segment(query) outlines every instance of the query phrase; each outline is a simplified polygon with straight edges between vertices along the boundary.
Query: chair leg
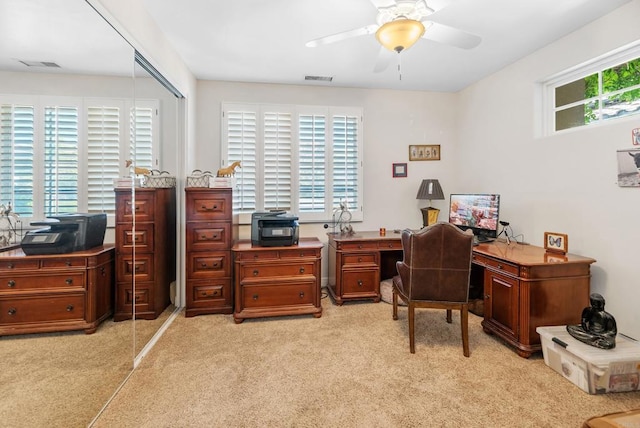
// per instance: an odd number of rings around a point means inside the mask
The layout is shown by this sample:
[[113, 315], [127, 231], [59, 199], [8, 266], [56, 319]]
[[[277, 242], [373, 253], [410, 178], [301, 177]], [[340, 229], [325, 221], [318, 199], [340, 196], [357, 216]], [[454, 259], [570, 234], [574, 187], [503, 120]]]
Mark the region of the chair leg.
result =
[[463, 351], [464, 357], [469, 357], [470, 354], [469, 349], [469, 345], [468, 322], [468, 304], [463, 304], [461, 308], [461, 321], [460, 319], [462, 333]]
[[415, 319], [414, 321], [415, 309], [414, 304], [410, 301], [408, 304], [408, 313], [409, 329], [410, 351], [411, 353], [415, 353], [415, 338], [414, 334], [415, 330]]
[[398, 313], [397, 315], [398, 307], [398, 295], [394, 287], [392, 291], [392, 295], [393, 313], [393, 320], [398, 320]]
[[447, 323], [452, 323], [452, 311], [451, 309], [447, 309], [446, 312], [446, 319]]

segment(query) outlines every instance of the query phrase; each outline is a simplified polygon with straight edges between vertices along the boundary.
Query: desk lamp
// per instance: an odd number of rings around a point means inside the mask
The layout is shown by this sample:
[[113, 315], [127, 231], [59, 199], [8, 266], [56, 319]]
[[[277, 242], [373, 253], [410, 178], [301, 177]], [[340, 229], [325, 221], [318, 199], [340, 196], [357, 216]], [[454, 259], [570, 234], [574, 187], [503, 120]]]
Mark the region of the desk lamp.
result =
[[429, 200], [429, 207], [421, 208], [423, 219], [423, 227], [436, 223], [438, 219], [438, 215], [440, 210], [431, 206], [431, 200], [444, 200], [444, 195], [442, 189], [437, 179], [424, 179], [422, 182], [418, 191], [416, 199], [425, 199]]

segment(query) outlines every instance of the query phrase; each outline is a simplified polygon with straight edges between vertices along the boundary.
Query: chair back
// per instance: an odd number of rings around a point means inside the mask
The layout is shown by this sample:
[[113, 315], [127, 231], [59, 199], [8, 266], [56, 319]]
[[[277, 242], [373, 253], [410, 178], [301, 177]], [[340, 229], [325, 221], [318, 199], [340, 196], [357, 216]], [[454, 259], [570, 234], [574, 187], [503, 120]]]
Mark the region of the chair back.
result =
[[468, 299], [473, 243], [473, 233], [469, 230], [464, 232], [455, 226], [445, 222], [439, 222], [415, 232], [408, 230], [403, 231], [401, 237], [404, 252], [402, 264], [397, 267], [406, 291], [410, 300], [417, 300], [467, 303]]

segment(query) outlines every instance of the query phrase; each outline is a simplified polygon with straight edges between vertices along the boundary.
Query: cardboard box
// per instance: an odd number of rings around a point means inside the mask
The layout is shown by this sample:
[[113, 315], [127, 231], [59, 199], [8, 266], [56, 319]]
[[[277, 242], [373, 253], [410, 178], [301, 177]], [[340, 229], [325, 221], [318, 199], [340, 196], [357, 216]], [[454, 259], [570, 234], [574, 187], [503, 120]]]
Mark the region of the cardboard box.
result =
[[600, 349], [581, 342], [573, 338], [566, 330], [566, 326], [555, 326], [551, 327], [537, 327], [536, 331], [540, 334], [544, 360], [547, 365], [587, 393], [594, 394], [600, 394], [612, 392], [638, 391], [640, 376], [640, 342], [631, 339], [619, 334], [616, 337], [616, 347], [609, 350]]

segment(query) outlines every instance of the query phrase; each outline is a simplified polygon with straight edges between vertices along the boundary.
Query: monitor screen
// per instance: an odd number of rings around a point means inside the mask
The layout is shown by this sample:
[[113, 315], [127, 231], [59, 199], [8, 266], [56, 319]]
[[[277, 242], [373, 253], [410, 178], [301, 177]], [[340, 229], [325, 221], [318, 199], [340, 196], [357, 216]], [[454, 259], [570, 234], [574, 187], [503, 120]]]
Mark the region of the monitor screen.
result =
[[450, 198], [449, 213], [449, 222], [457, 226], [463, 230], [471, 229], [475, 235], [479, 235], [496, 239], [499, 219], [499, 212], [500, 196], [497, 194], [451, 194]]

